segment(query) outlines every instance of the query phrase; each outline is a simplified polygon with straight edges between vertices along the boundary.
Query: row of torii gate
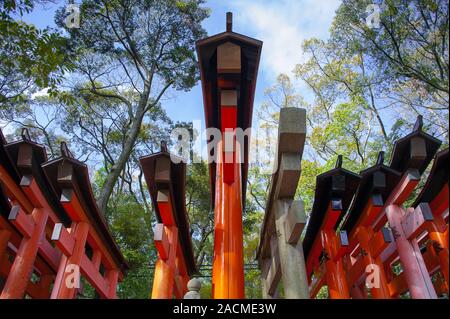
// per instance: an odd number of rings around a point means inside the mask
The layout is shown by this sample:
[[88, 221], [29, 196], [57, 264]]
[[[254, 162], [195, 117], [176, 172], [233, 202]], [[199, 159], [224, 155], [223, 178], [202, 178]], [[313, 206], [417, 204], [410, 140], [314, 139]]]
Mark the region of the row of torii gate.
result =
[[[379, 298], [383, 299], [398, 298], [408, 293], [412, 298], [437, 298], [444, 295], [448, 296], [449, 272], [448, 237], [448, 149], [438, 152], [441, 142], [423, 131], [420, 116], [412, 132], [395, 143], [389, 165], [385, 164], [384, 153], [380, 152], [375, 165], [357, 174], [342, 168], [342, 157], [338, 157], [336, 168], [317, 176], [314, 203], [305, 232], [306, 217], [302, 201], [295, 197], [301, 170], [301, 162], [306, 134], [306, 111], [298, 108], [283, 108], [280, 113], [275, 169], [270, 182], [269, 194], [256, 257], [261, 270], [261, 284], [264, 298], [315, 298], [322, 287], [327, 287], [330, 298]], [[65, 143], [61, 143], [61, 156], [48, 162], [45, 147], [33, 142], [25, 129], [20, 140], [8, 144], [0, 133], [0, 298], [76, 298], [79, 291], [79, 276], [83, 276], [101, 298], [117, 298], [117, 283], [125, 277], [128, 266], [95, 202], [86, 165], [73, 158]], [[214, 159], [209, 165], [211, 192], [215, 218], [212, 298], [244, 298], [244, 276], [242, 216], [247, 183], [249, 139], [245, 139], [242, 149], [234, 134], [236, 128], [248, 129], [251, 125], [253, 103], [262, 42], [232, 31], [232, 14], [227, 13], [227, 31], [196, 42], [203, 90], [206, 126], [220, 129], [223, 137], [232, 143], [219, 142]], [[186, 165], [182, 160], [175, 161], [164, 144], [160, 152], [140, 159], [157, 220], [154, 230], [154, 241], [158, 254], [153, 280], [152, 298], [183, 298], [187, 291], [188, 282], [197, 272], [185, 203]], [[425, 170], [432, 161], [432, 168], [413, 204], [406, 208], [402, 206], [413, 194]]]

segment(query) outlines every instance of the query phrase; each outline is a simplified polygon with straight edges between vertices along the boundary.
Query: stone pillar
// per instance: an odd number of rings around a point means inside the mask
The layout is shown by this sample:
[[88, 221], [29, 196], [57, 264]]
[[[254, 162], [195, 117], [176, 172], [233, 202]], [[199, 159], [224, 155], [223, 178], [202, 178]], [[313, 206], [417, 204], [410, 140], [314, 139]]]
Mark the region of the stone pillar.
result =
[[281, 264], [281, 270], [285, 299], [309, 299], [309, 293], [304, 256], [303, 252], [302, 243], [299, 239], [303, 228], [306, 222], [306, 217], [304, 211], [303, 203], [299, 201], [277, 200], [274, 206], [276, 219], [276, 226], [278, 241], [278, 246]]

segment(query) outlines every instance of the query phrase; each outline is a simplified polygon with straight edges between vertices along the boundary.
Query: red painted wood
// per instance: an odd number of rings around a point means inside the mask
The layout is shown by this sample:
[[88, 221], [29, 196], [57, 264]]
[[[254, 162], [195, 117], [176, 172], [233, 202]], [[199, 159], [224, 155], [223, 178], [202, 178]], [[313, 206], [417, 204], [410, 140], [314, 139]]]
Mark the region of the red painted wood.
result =
[[391, 205], [386, 208], [386, 215], [393, 232], [399, 257], [405, 274], [405, 278], [412, 298], [417, 299], [435, 299], [438, 298], [434, 289], [424, 261], [416, 240], [408, 240], [403, 231], [401, 223], [404, 213], [404, 209], [396, 205]]
[[8, 277], [0, 297], [0, 299], [14, 299], [23, 298], [30, 278], [38, 251], [40, 242], [44, 235], [45, 228], [48, 218], [48, 214], [46, 210], [40, 209], [34, 209], [32, 216], [36, 224], [31, 237], [23, 239], [13, 263]]

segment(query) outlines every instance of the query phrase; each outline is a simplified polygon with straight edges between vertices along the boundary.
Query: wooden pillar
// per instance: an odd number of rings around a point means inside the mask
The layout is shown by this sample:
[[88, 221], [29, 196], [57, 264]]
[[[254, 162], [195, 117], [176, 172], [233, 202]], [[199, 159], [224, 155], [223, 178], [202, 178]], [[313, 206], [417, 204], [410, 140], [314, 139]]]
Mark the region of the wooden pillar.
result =
[[81, 278], [76, 278], [76, 274], [72, 271], [71, 267], [78, 267], [78, 274], [80, 274], [80, 267], [82, 259], [85, 254], [85, 246], [89, 230], [89, 224], [82, 222], [78, 222], [74, 227], [74, 236], [75, 242], [72, 255], [68, 258], [64, 271], [56, 299], [71, 299], [76, 298], [77, 288], [71, 285], [75, 283], [71, 279], [78, 280]]
[[361, 290], [359, 286], [354, 285], [351, 289], [350, 294], [352, 299], [365, 299], [364, 296], [363, 292]]
[[164, 227], [167, 234], [168, 239], [169, 243], [168, 255], [165, 259], [160, 255], [155, 265], [153, 284], [151, 299], [172, 299], [173, 295], [174, 287], [175, 263], [176, 255], [176, 249], [178, 241], [178, 230], [176, 226], [169, 227]]
[[64, 275], [67, 263], [68, 257], [63, 254], [61, 257], [60, 262], [57, 273], [54, 283], [52, 291], [50, 297], [50, 299], [57, 299], [59, 291], [62, 285]]
[[[359, 226], [358, 230], [356, 235], [360, 244], [361, 256], [363, 263], [365, 267], [364, 271], [366, 272], [368, 265], [376, 268], [372, 269], [373, 275], [377, 277], [375, 280], [379, 282], [379, 286], [375, 286], [370, 288], [372, 298], [377, 299], [390, 299], [390, 293], [383, 263], [382, 262], [380, 256], [374, 256], [372, 251], [371, 242], [375, 237], [373, 230], [369, 227], [365, 227]], [[374, 270], [378, 268], [378, 273]]]
[[405, 212], [404, 209], [394, 204], [395, 205], [389, 205], [385, 210], [390, 226], [394, 235], [397, 251], [399, 255], [406, 281], [412, 298], [417, 299], [436, 299], [437, 296], [433, 286], [424, 261], [416, 240], [416, 239], [409, 241], [404, 234], [401, 222]]
[[350, 295], [349, 288], [348, 288], [346, 275], [343, 264], [343, 260], [337, 255], [337, 251], [338, 245], [336, 235], [334, 229], [322, 229], [321, 232], [322, 240], [322, 244], [324, 251], [326, 261], [325, 262], [327, 283], [330, 299], [349, 299]]
[[440, 269], [443, 275], [447, 289], [448, 294], [449, 278], [449, 260], [448, 237], [446, 241], [445, 235], [446, 225], [444, 219], [440, 216], [434, 216], [434, 221], [427, 223], [428, 233], [431, 240], [433, 244], [433, 248], [438, 256], [440, 265]]
[[4, 229], [0, 229], [0, 260], [2, 259], [5, 254], [6, 256], [7, 250], [7, 249], [11, 234], [9, 230]]
[[[243, 235], [242, 220], [241, 164], [234, 162], [232, 168], [234, 176], [234, 180], [228, 183], [225, 182], [224, 178], [223, 142], [218, 142], [218, 155], [215, 203], [215, 221], [214, 244], [213, 277], [213, 298], [224, 299], [244, 299]], [[236, 154], [240, 148], [236, 145]]]
[[32, 217], [35, 223], [34, 228], [30, 237], [23, 238], [20, 246], [15, 258], [8, 277], [0, 297], [0, 299], [18, 299], [23, 298], [29, 281], [32, 274], [34, 264], [37, 253], [45, 232], [45, 228], [48, 218], [48, 212], [43, 209], [35, 208], [32, 213]]
[[285, 298], [290, 299], [309, 299], [309, 294], [307, 277], [302, 244], [300, 240], [300, 235], [304, 226], [306, 221], [306, 217], [304, 213], [303, 203], [300, 201], [277, 200], [274, 206], [275, 214], [277, 218], [276, 223], [276, 228], [278, 240], [278, 246], [281, 264], [281, 271]]
[[8, 275], [9, 269], [8, 253], [7, 250], [8, 245], [11, 235], [10, 231], [5, 229], [0, 229], [0, 294], [1, 292], [4, 284]]
[[107, 279], [109, 286], [109, 290], [108, 299], [117, 299], [117, 292], [116, 294], [118, 280], [119, 276], [119, 271], [115, 269], [114, 269], [107, 271]]
[[35, 293], [37, 294], [32, 298], [35, 299], [49, 299], [50, 295], [50, 288], [54, 278], [54, 274], [41, 274], [39, 281], [35, 284], [36, 288]]
[[178, 241], [177, 250], [176, 267], [179, 278], [178, 281], [179, 281], [180, 289], [181, 294], [180, 299], [183, 299], [184, 295], [188, 292], [188, 283], [191, 279], [188, 273], [188, 271], [181, 244], [180, 240]]

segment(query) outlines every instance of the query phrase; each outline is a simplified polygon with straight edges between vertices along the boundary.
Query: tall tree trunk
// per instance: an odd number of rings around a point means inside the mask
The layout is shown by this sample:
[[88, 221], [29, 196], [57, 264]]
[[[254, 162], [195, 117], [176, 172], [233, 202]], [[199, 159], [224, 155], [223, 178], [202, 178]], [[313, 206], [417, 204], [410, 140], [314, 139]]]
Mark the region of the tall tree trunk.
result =
[[103, 214], [105, 214], [107, 208], [107, 204], [117, 181], [129, 158], [132, 152], [140, 130], [143, 119], [145, 115], [150, 92], [150, 88], [146, 88], [140, 98], [137, 110], [130, 129], [129, 134], [124, 144], [124, 146], [117, 160], [111, 168], [105, 180], [105, 182], [101, 190], [101, 193], [97, 203]]

